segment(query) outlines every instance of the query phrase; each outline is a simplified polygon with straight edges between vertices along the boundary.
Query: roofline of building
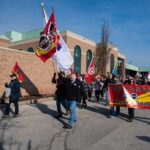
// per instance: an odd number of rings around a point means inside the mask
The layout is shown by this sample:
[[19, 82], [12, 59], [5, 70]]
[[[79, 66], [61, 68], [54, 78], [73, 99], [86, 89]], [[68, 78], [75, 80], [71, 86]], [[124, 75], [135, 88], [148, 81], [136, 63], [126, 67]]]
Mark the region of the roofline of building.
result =
[[80, 39], [82, 42], [95, 46], [97, 45], [96, 42], [93, 41], [87, 38], [75, 33], [68, 30], [65, 31], [61, 32], [60, 32], [62, 36], [65, 36], [66, 35], [75, 39]]
[[125, 69], [131, 70], [139, 72], [150, 72], [150, 67], [139, 67], [129, 64], [126, 63], [125, 65]]
[[0, 40], [5, 40], [9, 41], [11, 40], [4, 35], [0, 35]]
[[30, 38], [32, 39], [22, 40], [10, 43], [10, 48], [12, 46], [16, 46], [20, 44], [25, 44], [31, 42], [35, 42], [39, 41], [39, 38], [33, 38], [35, 39]]
[[30, 52], [24, 51], [20, 51], [16, 49], [8, 48], [4, 47], [0, 47], [0, 50], [7, 50], [16, 52], [20, 53], [24, 53], [33, 54], [31, 55], [35, 54]]
[[[84, 42], [93, 46], [96, 46], [97, 45], [96, 42], [95, 42], [84, 37], [72, 32], [67, 30], [67, 31], [60, 32], [61, 35], [64, 36], [66, 35], [67, 36], [80, 40], [83, 42]], [[20, 41], [22, 44], [22, 41], [24, 45], [25, 43], [29, 42], [30, 39], [33, 43], [33, 41], [38, 41], [40, 37], [41, 36], [33, 38], [21, 40], [13, 42], [11, 42], [11, 46], [18, 46], [16, 45], [20, 44]]]
[[118, 57], [121, 58], [126, 59], [126, 56], [123, 54], [119, 52], [118, 53]]

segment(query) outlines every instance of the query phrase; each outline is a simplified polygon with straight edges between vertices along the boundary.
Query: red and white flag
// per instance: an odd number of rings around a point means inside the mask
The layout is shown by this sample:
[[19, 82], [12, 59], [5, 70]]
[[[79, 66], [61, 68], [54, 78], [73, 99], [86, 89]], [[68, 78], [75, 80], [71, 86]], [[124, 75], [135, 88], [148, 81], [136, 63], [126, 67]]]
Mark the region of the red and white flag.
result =
[[46, 25], [42, 33], [39, 41], [39, 45], [35, 52], [36, 55], [44, 62], [54, 55], [54, 53], [55, 53], [57, 49], [57, 45], [59, 37], [58, 36], [56, 32], [56, 25], [54, 13], [54, 10], [52, 10], [52, 13], [48, 21], [47, 23], [45, 20], [46, 24]]
[[94, 64], [93, 59], [92, 59], [88, 68], [86, 75], [85, 74], [84, 81], [85, 79], [87, 83], [90, 84], [92, 83], [92, 77], [94, 70]]
[[[56, 33], [56, 29], [55, 28], [56, 35], [57, 33], [57, 37], [55, 42], [56, 50], [54, 54], [53, 53], [52, 57], [55, 62], [57, 66], [60, 71], [69, 71], [73, 63], [73, 59], [72, 57], [69, 49], [62, 37], [58, 31], [57, 29], [57, 32]], [[44, 8], [44, 4], [42, 2], [41, 6], [42, 4], [42, 9], [45, 22], [46, 25], [48, 21], [48, 20], [46, 12]]]

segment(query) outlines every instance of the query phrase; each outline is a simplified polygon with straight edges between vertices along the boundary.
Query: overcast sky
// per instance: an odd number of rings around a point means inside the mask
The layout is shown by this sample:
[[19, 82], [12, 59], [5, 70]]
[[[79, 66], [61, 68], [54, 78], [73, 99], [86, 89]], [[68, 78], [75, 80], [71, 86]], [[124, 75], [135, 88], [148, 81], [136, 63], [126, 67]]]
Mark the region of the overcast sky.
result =
[[47, 14], [50, 15], [52, 6], [54, 6], [57, 27], [60, 31], [69, 30], [92, 40], [96, 42], [100, 42], [100, 38], [101, 26], [104, 20], [109, 21], [109, 26], [111, 30], [111, 34], [110, 39], [111, 43], [118, 47], [119, 51], [125, 55], [127, 59], [126, 63], [130, 62], [132, 65], [143, 66], [150, 66], [150, 0], [0, 0], [0, 34], [3, 34], [8, 31], [13, 30], [20, 32], [24, 32], [39, 28], [43, 28], [43, 18], [40, 3], [43, 2], [46, 10]]

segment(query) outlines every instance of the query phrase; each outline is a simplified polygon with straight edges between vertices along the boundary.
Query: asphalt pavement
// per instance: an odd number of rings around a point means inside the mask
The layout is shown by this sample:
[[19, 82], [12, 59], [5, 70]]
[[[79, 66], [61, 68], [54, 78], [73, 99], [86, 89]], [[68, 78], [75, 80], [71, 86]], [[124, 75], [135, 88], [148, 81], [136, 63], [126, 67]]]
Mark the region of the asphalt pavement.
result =
[[[101, 103], [94, 102], [88, 102], [88, 107], [83, 109], [77, 108], [77, 121], [72, 129], [67, 129], [63, 128], [68, 121], [69, 116], [63, 115], [63, 118], [59, 119], [54, 118], [57, 116], [55, 101], [51, 98], [47, 98], [43, 99], [40, 99], [37, 104], [32, 103], [28, 102], [20, 105], [20, 115], [14, 119], [12, 115], [6, 119], [0, 119], [0, 150], [142, 150], [150, 150], [150, 110], [135, 110], [135, 118], [133, 122], [128, 122], [128, 116], [126, 108], [121, 108], [121, 112], [119, 116], [111, 118], [107, 118], [109, 107], [105, 106]], [[2, 116], [2, 110], [1, 108], [0, 117]], [[14, 109], [13, 104], [12, 105], [12, 109]]]

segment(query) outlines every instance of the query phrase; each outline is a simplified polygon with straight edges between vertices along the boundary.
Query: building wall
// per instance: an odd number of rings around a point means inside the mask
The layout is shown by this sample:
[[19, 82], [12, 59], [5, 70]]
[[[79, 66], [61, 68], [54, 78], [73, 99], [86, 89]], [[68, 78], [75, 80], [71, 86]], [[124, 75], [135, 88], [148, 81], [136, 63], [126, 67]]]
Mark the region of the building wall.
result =
[[27, 51], [29, 47], [31, 47], [35, 50], [38, 46], [38, 40], [29, 40], [31, 41], [27, 41], [17, 42], [10, 45], [9, 48], [21, 50], [19, 51]]
[[86, 72], [86, 55], [89, 48], [92, 52], [92, 56], [96, 49], [96, 46], [91, 45], [86, 43], [87, 42], [83, 42], [77, 39], [67, 36], [66, 43], [70, 49], [73, 57], [74, 57], [74, 52], [75, 46], [78, 46], [76, 45], [80, 46], [82, 55], [81, 58], [81, 74], [85, 74]]
[[[63, 38], [70, 50], [73, 58], [74, 58], [74, 50], [75, 46], [78, 46], [76, 45], [80, 46], [82, 55], [81, 58], [81, 73], [84, 74], [86, 73], [86, 54], [88, 49], [90, 49], [92, 52], [93, 54], [96, 48], [96, 45], [94, 46], [90, 44], [89, 45], [86, 41], [84, 42], [78, 39], [74, 38], [64, 35], [63, 37], [62, 35]], [[35, 39], [35, 40], [22, 41], [14, 43], [9, 46], [10, 48], [17, 49], [21, 51], [27, 51], [28, 48], [31, 47], [35, 50], [38, 46], [39, 39]]]
[[3, 93], [4, 89], [4, 85], [7, 81], [8, 83], [8, 76], [10, 75], [13, 65], [17, 62], [21, 69], [25, 80], [22, 84], [21, 92], [23, 96], [29, 95], [33, 95], [48, 94], [53, 95], [55, 90], [55, 85], [51, 83], [51, 81], [54, 71], [52, 61], [51, 59], [44, 63], [41, 61], [33, 54], [26, 52], [21, 52], [16, 50], [5, 48], [0, 48], [0, 92], [0, 97]]
[[[93, 54], [97, 53], [96, 52], [96, 49], [101, 49], [101, 45], [96, 43], [81, 36], [76, 34], [69, 31], [67, 31], [62, 33], [61, 34], [63, 38], [70, 50], [73, 57], [74, 59], [74, 50], [76, 46], [79, 46], [81, 49], [81, 73], [84, 74], [86, 73], [86, 55], [88, 50], [90, 49], [92, 51], [92, 56], [96, 57]], [[38, 47], [39, 39], [40, 38], [35, 38], [37, 39], [31, 39], [23, 41], [14, 42], [10, 44], [9, 44], [9, 48], [16, 49], [20, 51], [27, 51], [31, 46], [34, 50]], [[117, 69], [118, 61], [118, 51], [114, 48], [111, 45], [111, 49], [108, 60], [108, 63], [106, 67], [106, 73], [109, 72], [110, 72], [110, 57], [112, 53], [114, 56], [114, 65]], [[5, 42], [4, 48], [5, 47], [8, 47]], [[101, 54], [100, 57], [102, 56]], [[102, 51], [101, 52], [102, 54]]]
[[0, 39], [0, 47], [9, 47], [9, 41], [8, 40]]

